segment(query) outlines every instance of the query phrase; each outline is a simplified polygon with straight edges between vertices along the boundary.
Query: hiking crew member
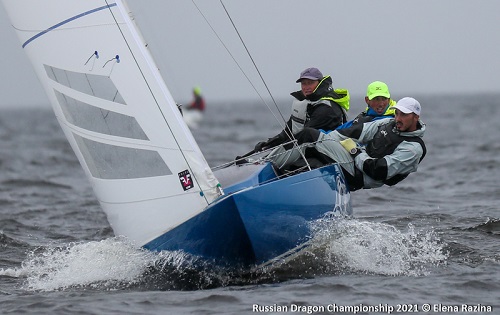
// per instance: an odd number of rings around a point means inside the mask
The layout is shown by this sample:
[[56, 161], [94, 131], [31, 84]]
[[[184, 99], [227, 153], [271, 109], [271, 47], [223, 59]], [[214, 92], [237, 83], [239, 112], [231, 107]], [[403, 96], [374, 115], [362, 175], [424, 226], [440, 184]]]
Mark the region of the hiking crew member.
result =
[[[420, 120], [421, 107], [419, 102], [413, 98], [405, 97], [394, 106], [396, 117], [388, 119], [381, 119], [361, 124], [356, 124], [348, 128], [333, 131], [327, 134], [311, 128], [304, 129], [297, 137], [299, 143], [312, 143], [306, 148], [302, 148], [303, 153], [308, 156], [307, 150], [313, 150], [313, 156], [323, 158], [323, 162], [338, 162], [342, 168], [349, 186], [352, 191], [362, 188], [366, 189], [379, 187], [383, 185], [395, 185], [405, 178], [411, 173], [416, 171], [419, 164], [426, 154], [426, 147], [422, 139], [425, 132], [425, 125]], [[280, 161], [280, 169], [286, 169], [302, 157], [294, 148], [295, 153], [290, 153], [286, 162]]]
[[256, 152], [288, 142], [294, 139], [294, 135], [301, 131], [307, 127], [316, 129], [333, 130], [347, 121], [347, 112], [349, 109], [349, 94], [347, 90], [343, 89], [334, 89], [332, 85], [332, 80], [330, 76], [325, 76], [316, 68], [308, 68], [301, 72], [299, 79], [295, 83], [301, 83], [301, 90], [290, 93], [294, 98], [292, 105], [292, 111], [286, 127], [278, 135], [256, 144], [254, 150]]
[[368, 85], [365, 100], [367, 106], [365, 110], [359, 114], [352, 120], [338, 127], [337, 129], [342, 129], [347, 128], [355, 124], [369, 122], [374, 120], [394, 117], [394, 107], [397, 103], [391, 98], [388, 86], [384, 82], [378, 81], [374, 81]]

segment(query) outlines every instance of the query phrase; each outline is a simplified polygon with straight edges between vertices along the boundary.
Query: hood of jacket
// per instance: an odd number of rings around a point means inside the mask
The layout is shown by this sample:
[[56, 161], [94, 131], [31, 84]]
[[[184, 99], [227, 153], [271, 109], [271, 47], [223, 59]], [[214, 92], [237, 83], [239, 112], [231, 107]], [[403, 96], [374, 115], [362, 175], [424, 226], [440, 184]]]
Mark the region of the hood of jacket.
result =
[[291, 95], [300, 101], [307, 99], [307, 100], [312, 101], [317, 101], [326, 96], [330, 94], [335, 96], [334, 88], [333, 90], [332, 80], [330, 76], [325, 76], [320, 82], [316, 88], [313, 93], [312, 93], [306, 97], [301, 90], [297, 91], [291, 93]]
[[345, 89], [333, 89], [333, 82], [331, 76], [325, 76], [320, 82], [316, 88], [313, 93], [312, 93], [306, 97], [301, 90], [297, 91], [291, 93], [291, 95], [299, 101], [308, 100], [312, 102], [316, 102], [322, 100], [330, 100], [336, 103], [340, 106], [346, 111], [350, 110], [349, 109], [349, 103], [350, 97], [348, 91]]

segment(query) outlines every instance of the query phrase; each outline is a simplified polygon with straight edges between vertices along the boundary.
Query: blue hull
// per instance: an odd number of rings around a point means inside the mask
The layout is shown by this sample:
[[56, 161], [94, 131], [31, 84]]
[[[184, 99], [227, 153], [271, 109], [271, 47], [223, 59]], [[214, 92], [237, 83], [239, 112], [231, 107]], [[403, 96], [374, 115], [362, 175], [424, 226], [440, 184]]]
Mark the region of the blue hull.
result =
[[[308, 241], [311, 236], [310, 223], [324, 216], [327, 212], [340, 216], [351, 215], [350, 195], [342, 173], [338, 165], [332, 165], [280, 179], [275, 174], [270, 163], [262, 166], [249, 165], [232, 166], [215, 174], [222, 184], [226, 195], [208, 207], [205, 211], [145, 245], [145, 248], [156, 251], [167, 250], [181, 250], [214, 262], [219, 265], [247, 267], [264, 263], [288, 252]], [[233, 182], [225, 185], [223, 181], [230, 177]]]

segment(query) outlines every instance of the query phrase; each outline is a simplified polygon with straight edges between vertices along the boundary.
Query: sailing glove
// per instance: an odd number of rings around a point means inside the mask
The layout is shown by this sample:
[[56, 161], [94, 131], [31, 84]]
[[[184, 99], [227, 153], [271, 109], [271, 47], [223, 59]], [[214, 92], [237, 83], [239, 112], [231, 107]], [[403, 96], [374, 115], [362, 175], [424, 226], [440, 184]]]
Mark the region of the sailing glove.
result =
[[254, 148], [255, 153], [256, 152], [259, 152], [263, 150], [264, 147], [268, 145], [267, 141], [262, 141], [258, 143], [257, 143]]

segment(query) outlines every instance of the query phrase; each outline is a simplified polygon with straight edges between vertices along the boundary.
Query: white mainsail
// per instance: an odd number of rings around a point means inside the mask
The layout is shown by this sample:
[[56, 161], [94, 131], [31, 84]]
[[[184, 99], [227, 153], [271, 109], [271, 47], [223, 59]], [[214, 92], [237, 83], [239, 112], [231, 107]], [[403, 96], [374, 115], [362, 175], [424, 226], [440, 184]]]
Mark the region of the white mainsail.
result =
[[217, 181], [183, 119], [154, 62], [123, 1], [83, 0], [74, 1], [62, 0], [2, 0], [12, 24], [50, 100], [58, 121], [77, 156], [116, 235], [124, 235], [139, 245], [144, 244], [201, 212], [209, 204], [222, 194]]

